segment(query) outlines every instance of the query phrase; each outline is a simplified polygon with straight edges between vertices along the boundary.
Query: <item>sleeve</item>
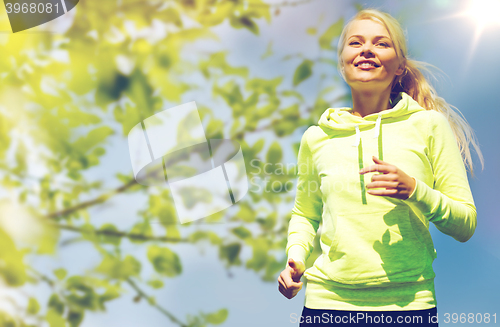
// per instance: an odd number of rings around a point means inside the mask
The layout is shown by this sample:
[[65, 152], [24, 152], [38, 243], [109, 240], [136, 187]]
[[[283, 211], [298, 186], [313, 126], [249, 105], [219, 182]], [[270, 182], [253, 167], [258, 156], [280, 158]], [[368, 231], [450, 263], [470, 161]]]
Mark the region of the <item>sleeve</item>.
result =
[[323, 203], [318, 172], [315, 166], [310, 148], [307, 140], [307, 136], [310, 129], [308, 129], [302, 137], [298, 153], [297, 172], [298, 175], [296, 195], [288, 230], [288, 239], [286, 247], [286, 251], [288, 259], [292, 258], [296, 261], [301, 261], [305, 264], [306, 260], [309, 256], [313, 249], [313, 242], [317, 232], [322, 215], [323, 207]]
[[438, 230], [461, 242], [465, 242], [471, 238], [474, 233], [477, 224], [476, 215], [476, 209], [467, 178], [467, 173], [452, 129], [447, 119], [442, 113], [435, 111], [429, 111], [428, 140], [429, 151], [428, 156], [433, 170], [434, 184], [433, 189], [425, 183], [415, 178], [416, 184], [414, 191], [405, 201], [414, 211], [419, 212], [429, 221], [435, 224]]

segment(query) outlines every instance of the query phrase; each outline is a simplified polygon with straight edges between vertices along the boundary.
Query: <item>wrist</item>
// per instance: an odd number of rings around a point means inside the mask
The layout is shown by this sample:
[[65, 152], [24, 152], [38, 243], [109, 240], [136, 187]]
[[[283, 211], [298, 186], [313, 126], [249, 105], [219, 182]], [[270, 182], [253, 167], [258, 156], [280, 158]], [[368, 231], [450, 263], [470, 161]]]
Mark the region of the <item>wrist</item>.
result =
[[410, 192], [410, 196], [409, 194], [408, 199], [412, 197], [415, 193], [416, 187], [417, 187], [417, 183], [415, 178], [410, 176], [413, 180], [413, 184], [414, 182], [412, 190]]

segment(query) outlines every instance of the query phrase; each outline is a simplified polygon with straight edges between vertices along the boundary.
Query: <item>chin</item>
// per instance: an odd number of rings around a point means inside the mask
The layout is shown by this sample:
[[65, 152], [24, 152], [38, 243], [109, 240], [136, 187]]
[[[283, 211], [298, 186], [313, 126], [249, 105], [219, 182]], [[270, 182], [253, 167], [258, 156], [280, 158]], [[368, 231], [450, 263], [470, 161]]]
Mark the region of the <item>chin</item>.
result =
[[388, 88], [390, 88], [390, 84], [382, 84], [378, 81], [371, 79], [358, 79], [347, 84], [350, 86], [351, 90], [368, 91], [375, 91], [382, 92]]

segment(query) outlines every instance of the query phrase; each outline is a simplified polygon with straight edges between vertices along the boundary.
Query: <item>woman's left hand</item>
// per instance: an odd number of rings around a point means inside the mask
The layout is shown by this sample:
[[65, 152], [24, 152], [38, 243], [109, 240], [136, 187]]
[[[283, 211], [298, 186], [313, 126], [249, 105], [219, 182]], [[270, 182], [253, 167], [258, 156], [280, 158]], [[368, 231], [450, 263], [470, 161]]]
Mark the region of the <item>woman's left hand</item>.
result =
[[[407, 200], [412, 193], [416, 185], [416, 182], [414, 178], [408, 175], [396, 166], [383, 161], [373, 156], [374, 165], [371, 165], [360, 170], [360, 174], [371, 172], [381, 172], [384, 174], [374, 174], [372, 177], [372, 182], [366, 185], [367, 192], [372, 195], [378, 195], [387, 196], [403, 200]], [[369, 188], [384, 188], [386, 189], [371, 190]]]

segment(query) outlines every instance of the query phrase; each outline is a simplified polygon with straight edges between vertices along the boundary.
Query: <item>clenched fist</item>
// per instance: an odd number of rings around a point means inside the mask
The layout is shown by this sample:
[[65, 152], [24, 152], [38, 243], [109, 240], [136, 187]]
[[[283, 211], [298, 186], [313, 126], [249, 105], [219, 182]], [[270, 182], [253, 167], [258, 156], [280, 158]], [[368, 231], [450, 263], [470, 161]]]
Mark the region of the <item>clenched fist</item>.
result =
[[290, 258], [287, 266], [281, 273], [278, 279], [279, 286], [279, 290], [286, 298], [290, 299], [296, 296], [296, 295], [301, 289], [303, 284], [300, 280], [305, 270], [305, 264], [299, 261], [297, 262]]

